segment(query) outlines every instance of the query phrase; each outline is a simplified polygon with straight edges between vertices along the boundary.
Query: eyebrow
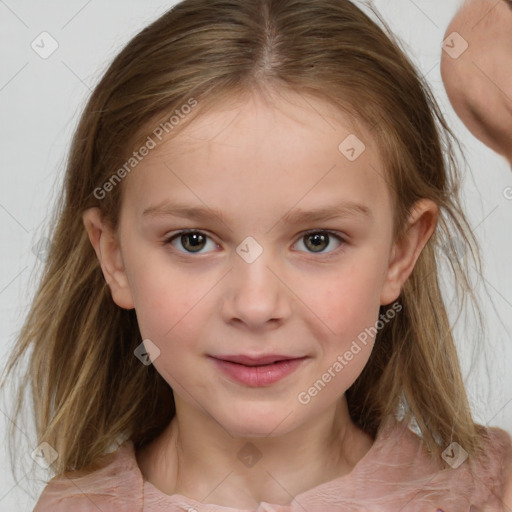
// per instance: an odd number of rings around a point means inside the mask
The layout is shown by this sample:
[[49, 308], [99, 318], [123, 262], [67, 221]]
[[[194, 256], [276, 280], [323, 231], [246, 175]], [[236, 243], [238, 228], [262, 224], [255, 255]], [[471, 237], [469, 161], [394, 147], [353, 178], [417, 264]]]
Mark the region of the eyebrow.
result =
[[[299, 208], [288, 212], [282, 216], [281, 221], [287, 224], [292, 225], [308, 222], [316, 222], [325, 221], [336, 218], [360, 216], [369, 220], [373, 220], [373, 212], [368, 206], [350, 201], [346, 201], [329, 207], [322, 207], [309, 210]], [[143, 211], [143, 216], [157, 217], [170, 216], [186, 218], [200, 222], [212, 221], [212, 217], [217, 217], [222, 222], [226, 224], [227, 220], [222, 212], [214, 208], [204, 207], [195, 207], [183, 204], [165, 202], [148, 208]]]
[[286, 224], [300, 224], [306, 222], [314, 222], [325, 221], [336, 218], [360, 216], [369, 220], [373, 220], [373, 214], [371, 210], [368, 206], [350, 201], [346, 201], [329, 207], [322, 207], [310, 210], [300, 209], [293, 210], [285, 214], [282, 219]]

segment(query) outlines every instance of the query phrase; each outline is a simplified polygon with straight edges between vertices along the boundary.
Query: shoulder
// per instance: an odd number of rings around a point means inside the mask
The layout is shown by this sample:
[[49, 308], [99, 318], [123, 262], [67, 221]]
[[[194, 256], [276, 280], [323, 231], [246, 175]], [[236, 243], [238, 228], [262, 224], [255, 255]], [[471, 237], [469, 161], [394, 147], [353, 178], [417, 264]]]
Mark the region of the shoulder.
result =
[[485, 430], [485, 456], [486, 462], [482, 476], [481, 474], [482, 479], [487, 481], [488, 487], [492, 489], [496, 495], [500, 497], [507, 510], [512, 510], [512, 437], [508, 432], [498, 427], [487, 427]]
[[52, 478], [47, 484], [37, 502], [33, 512], [96, 512], [100, 510], [104, 512], [142, 512], [143, 490], [143, 483], [142, 476], [137, 466], [132, 441], [126, 441], [115, 451], [108, 455], [103, 466], [99, 469], [90, 473], [78, 472], [71, 472]]
[[502, 499], [503, 503], [508, 509], [512, 510], [512, 461], [509, 462], [505, 469], [504, 476], [504, 490]]

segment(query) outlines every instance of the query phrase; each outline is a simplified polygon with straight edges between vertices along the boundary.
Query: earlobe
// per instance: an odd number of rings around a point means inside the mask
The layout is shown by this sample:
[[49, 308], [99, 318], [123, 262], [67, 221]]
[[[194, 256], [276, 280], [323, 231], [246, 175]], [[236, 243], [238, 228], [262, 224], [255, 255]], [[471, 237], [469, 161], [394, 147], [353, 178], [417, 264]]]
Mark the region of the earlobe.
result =
[[437, 225], [438, 211], [438, 207], [433, 201], [426, 199], [421, 199], [414, 206], [409, 218], [407, 227], [403, 235], [400, 240], [394, 243], [387, 272], [380, 299], [382, 305], [388, 305], [397, 299], [401, 292], [402, 286], [411, 274], [421, 252], [432, 235]]
[[112, 229], [108, 222], [104, 221], [99, 208], [95, 207], [84, 211], [83, 218], [84, 225], [99, 262], [105, 279], [111, 291], [112, 297], [115, 303], [119, 306], [125, 309], [133, 309], [134, 305], [129, 284], [125, 270], [117, 235]]

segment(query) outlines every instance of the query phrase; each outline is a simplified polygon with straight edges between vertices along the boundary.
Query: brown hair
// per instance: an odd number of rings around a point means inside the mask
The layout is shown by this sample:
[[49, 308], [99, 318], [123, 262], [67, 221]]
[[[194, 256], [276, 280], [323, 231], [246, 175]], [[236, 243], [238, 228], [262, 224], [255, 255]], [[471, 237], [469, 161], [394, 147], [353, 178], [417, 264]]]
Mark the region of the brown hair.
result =
[[427, 243], [400, 294], [403, 310], [380, 330], [366, 368], [346, 393], [351, 417], [358, 426], [374, 437], [384, 417], [395, 412], [402, 392], [422, 432], [428, 450], [436, 458], [451, 441], [458, 441], [471, 456], [479, 450], [481, 427], [472, 421], [449, 320], [438, 282], [438, 259], [446, 256], [463, 303], [467, 297], [474, 299], [461, 252], [446, 250], [454, 240], [480, 265], [477, 246], [458, 200], [459, 177], [452, 142], [454, 138], [426, 82], [408, 58], [385, 23], [375, 11], [383, 27], [348, 0], [184, 0], [136, 35], [112, 62], [89, 99], [74, 136], [68, 160], [62, 199], [57, 207], [48, 258], [34, 301], [6, 370], [9, 374], [28, 349], [32, 350], [17, 401], [16, 415], [20, 412], [23, 388], [31, 387], [38, 441], [50, 443], [60, 455], [50, 468], [57, 474], [76, 469], [90, 469], [121, 435], [132, 439], [137, 449], [159, 434], [175, 414], [172, 390], [152, 365], [144, 366], [133, 354], [141, 339], [134, 310], [122, 310], [113, 301], [81, 219], [85, 210], [96, 205], [115, 228], [121, 201], [122, 183], [115, 183], [101, 199], [95, 191], [104, 186], [154, 128], [193, 99], [198, 103], [178, 128], [226, 98], [257, 90], [286, 88], [323, 99], [365, 125], [377, 142], [395, 204], [395, 238], [400, 236], [412, 206], [422, 197], [435, 201], [441, 212], [436, 232]]

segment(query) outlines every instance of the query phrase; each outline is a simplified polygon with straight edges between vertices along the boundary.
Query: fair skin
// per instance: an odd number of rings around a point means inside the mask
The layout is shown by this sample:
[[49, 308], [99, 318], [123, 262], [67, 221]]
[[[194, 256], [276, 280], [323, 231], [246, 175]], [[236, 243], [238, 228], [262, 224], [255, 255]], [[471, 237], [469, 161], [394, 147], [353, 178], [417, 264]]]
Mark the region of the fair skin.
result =
[[453, 32], [457, 32], [464, 40], [449, 39], [449, 43], [455, 49], [466, 41], [468, 48], [454, 59], [444, 50], [441, 55], [441, 73], [447, 94], [456, 113], [475, 137], [512, 163], [512, 5], [504, 0], [466, 0], [459, 9], [447, 28], [443, 39], [447, 39]]
[[[375, 143], [365, 132], [356, 132], [348, 120], [324, 101], [281, 92], [270, 101], [257, 95], [220, 106], [194, 120], [176, 135], [153, 150], [123, 182], [123, 199], [118, 230], [111, 230], [95, 207], [84, 214], [84, 222], [115, 302], [122, 308], [135, 308], [143, 340], [148, 338], [161, 350], [153, 365], [173, 389], [177, 414], [160, 437], [136, 454], [143, 476], [164, 493], [183, 495], [201, 502], [250, 509], [263, 502], [288, 505], [295, 496], [322, 483], [349, 473], [368, 451], [374, 441], [351, 421], [344, 394], [366, 365], [373, 346], [372, 338], [308, 404], [300, 403], [297, 395], [312, 386], [360, 334], [378, 320], [379, 308], [395, 301], [437, 223], [437, 206], [431, 201], [421, 200], [411, 212], [405, 236], [397, 242], [392, 239], [393, 205]], [[295, 372], [268, 386], [252, 386], [235, 382], [219, 370], [210, 355], [274, 353], [306, 357]], [[308, 211], [349, 201], [368, 208], [369, 217], [357, 211], [321, 221], [304, 219], [289, 225], [283, 217], [299, 209]], [[222, 211], [223, 221], [212, 213], [202, 221], [172, 216], [162, 211], [163, 202], [178, 202]], [[337, 149], [341, 141], [354, 132], [367, 148], [355, 161], [350, 161]], [[236, 252], [238, 246], [250, 235], [264, 251], [250, 263]], [[167, 244], [163, 242], [183, 229], [200, 230], [206, 237], [193, 253], [193, 237], [178, 237]], [[305, 230], [334, 231], [343, 241], [332, 235], [316, 250]], [[237, 455], [246, 442], [261, 459], [252, 466], [242, 464]], [[157, 205], [160, 213], [146, 214], [142, 212]]]

